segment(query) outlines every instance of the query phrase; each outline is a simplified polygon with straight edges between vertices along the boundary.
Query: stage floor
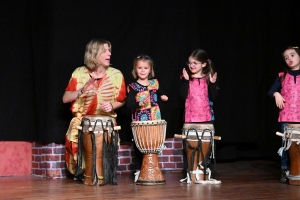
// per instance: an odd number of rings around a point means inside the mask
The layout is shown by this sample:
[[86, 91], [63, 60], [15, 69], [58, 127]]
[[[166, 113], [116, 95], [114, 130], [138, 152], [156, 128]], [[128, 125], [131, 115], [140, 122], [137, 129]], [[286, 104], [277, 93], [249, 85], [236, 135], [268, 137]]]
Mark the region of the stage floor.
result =
[[204, 184], [192, 184], [180, 183], [180, 179], [185, 177], [180, 172], [164, 173], [166, 184], [149, 186], [141, 185], [136, 185], [133, 181], [133, 174], [129, 175], [118, 175], [118, 185], [92, 186], [85, 186], [69, 178], [61, 179], [50, 179], [34, 176], [4, 177], [0, 177], [0, 199], [4, 200], [9, 199], [37, 199], [41, 200], [46, 199], [136, 199], [193, 199], [220, 199], [224, 200], [243, 199], [270, 199], [283, 200], [300, 199], [300, 186], [279, 183], [280, 171], [280, 165], [274, 161], [266, 160], [256, 160], [254, 161], [238, 161], [217, 163], [217, 167], [213, 173], [212, 178], [219, 180], [223, 183], [218, 185]]

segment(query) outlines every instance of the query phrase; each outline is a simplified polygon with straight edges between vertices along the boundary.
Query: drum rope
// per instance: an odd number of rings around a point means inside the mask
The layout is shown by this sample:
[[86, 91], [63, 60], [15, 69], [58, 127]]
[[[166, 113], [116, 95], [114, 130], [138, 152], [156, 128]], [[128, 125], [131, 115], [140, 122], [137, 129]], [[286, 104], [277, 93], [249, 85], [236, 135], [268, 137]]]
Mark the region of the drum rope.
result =
[[[106, 184], [108, 179], [107, 170], [108, 170], [106, 166], [107, 166], [107, 162], [108, 162], [106, 159], [107, 155], [106, 157], [107, 151], [107, 143], [106, 139], [108, 130], [106, 128], [107, 128], [107, 124], [106, 122], [106, 126], [105, 128], [103, 122], [102, 120], [98, 120], [101, 122], [101, 128], [103, 132], [102, 150], [102, 154], [103, 162], [102, 166], [103, 168], [103, 179], [104, 179], [103, 183], [100, 184], [100, 186], [102, 186]], [[95, 123], [98, 121], [97, 119]]]
[[[204, 157], [204, 153], [201, 145], [201, 150], [203, 158], [204, 163], [203, 170], [205, 175], [206, 173], [207, 169], [209, 172], [208, 180], [210, 180], [210, 170], [207, 165], [208, 161], [208, 157], [211, 152], [213, 141], [213, 134], [211, 130], [209, 129], [205, 129], [202, 131], [202, 135], [201, 138], [204, 138], [204, 134], [205, 132], [209, 132], [210, 134], [210, 141], [208, 150], [205, 156]], [[197, 162], [199, 163], [199, 167], [201, 170], [200, 166], [201, 168], [201, 163]], [[204, 181], [206, 178], [204, 175]], [[201, 142], [202, 144], [202, 141]]]
[[189, 132], [193, 130], [196, 134], [196, 136], [198, 139], [197, 146], [195, 147], [191, 146], [188, 142], [187, 139], [184, 139], [184, 140], [186, 144], [186, 152], [188, 152], [188, 148], [193, 149], [190, 160], [188, 160], [187, 165], [187, 172], [189, 176], [188, 180], [189, 179], [191, 179], [191, 174], [190, 172], [192, 171], [194, 164], [195, 161], [194, 158], [197, 152], [197, 154], [198, 154], [196, 162], [197, 162], [197, 168], [198, 166], [198, 165], [200, 157], [200, 152], [203, 159], [204, 157], [202, 149], [202, 142], [201, 138], [199, 138], [197, 129], [191, 128], [187, 131], [186, 138], [188, 138]]
[[144, 154], [148, 154], [157, 153], [157, 154], [161, 153], [164, 148], [164, 144], [166, 129], [166, 122], [162, 123], [157, 122], [145, 121], [141, 121], [141, 123], [133, 124], [131, 124], [133, 136], [136, 145], [139, 151]]
[[[210, 133], [209, 144], [208, 150], [205, 156], [203, 154], [204, 167], [204, 171], [209, 170], [211, 170], [208, 167], [208, 162], [209, 156], [213, 150], [212, 151], [213, 145], [213, 131], [209, 129], [205, 129], [202, 131], [202, 135], [201, 138], [204, 138], [204, 133], [206, 132]], [[210, 179], [210, 175], [209, 178], [207, 179]], [[204, 150], [202, 149], [201, 149], [202, 151]]]
[[[84, 172], [84, 170], [82, 168], [82, 164], [83, 144], [82, 145], [83, 139], [83, 129], [79, 129], [78, 132], [78, 152], [77, 161], [75, 177], [82, 176]], [[91, 123], [91, 121], [87, 118], [83, 118], [81, 122], [81, 127], [85, 126], [84, 125], [84, 122], [87, 121], [88, 121], [90, 127]]]
[[[190, 160], [188, 158], [187, 167], [187, 176], [185, 179], [181, 179], [180, 182], [187, 180], [187, 183], [191, 183], [191, 173], [196, 175], [196, 183], [200, 183], [199, 181], [203, 182], [203, 180], [198, 180], [200, 179], [199, 174], [203, 174], [204, 182], [210, 181], [212, 185], [213, 184], [218, 184], [222, 182], [217, 180], [211, 179], [211, 172], [207, 165], [208, 160], [211, 153], [213, 154], [211, 148], [215, 148], [213, 146], [213, 137], [214, 133], [213, 131], [209, 129], [205, 129], [201, 131], [199, 131], [203, 133], [202, 134], [200, 139], [198, 132], [195, 128], [189, 128], [186, 134], [186, 138], [182, 140], [185, 142], [186, 151], [185, 149], [186, 154], [187, 153], [189, 148], [193, 149]], [[204, 155], [202, 142], [202, 138], [204, 138], [205, 131], [210, 133], [210, 141], [209, 148], [208, 152]], [[190, 131], [195, 131], [196, 136], [198, 139], [198, 143], [196, 147], [191, 146], [188, 142], [188, 136]], [[196, 171], [192, 169], [194, 165], [195, 160], [194, 159], [196, 153], [198, 153], [197, 160], [197, 166]], [[199, 159], [200, 157], [200, 153], [204, 161], [200, 163]], [[206, 175], [208, 175], [208, 177], [206, 181], [206, 179]], [[215, 160], [214, 158], [214, 162], [215, 164]]]
[[[292, 140], [291, 139], [293, 135], [293, 130], [295, 129], [291, 128], [290, 128], [286, 126], [284, 130], [284, 134], [282, 138], [282, 147], [280, 148], [279, 149], [277, 153], [280, 155], [278, 156], [282, 156], [283, 151], [287, 151], [290, 147], [292, 143]], [[287, 138], [288, 137], [290, 138]]]
[[[190, 165], [194, 166], [192, 165], [195, 163], [191, 163], [191, 165], [188, 158], [188, 154], [186, 157], [187, 164], [186, 167], [187, 177], [185, 179], [181, 179], [180, 182], [182, 182], [186, 180], [187, 180], [188, 185], [189, 184], [192, 183], [191, 178], [190, 169]], [[185, 139], [183, 139], [183, 141], [185, 144], [185, 150], [186, 154], [188, 153], [189, 145], [187, 141], [188, 135], [188, 134], [190, 130], [190, 128], [187, 132], [187, 134]], [[196, 131], [196, 133], [198, 137], [198, 133]]]
[[[110, 183], [109, 184], [117, 185], [117, 179], [116, 175], [118, 160], [117, 161], [118, 138], [118, 134], [116, 130], [114, 130], [114, 125], [112, 120], [108, 120], [106, 123], [106, 127], [105, 130], [103, 125], [102, 123], [103, 133], [103, 158], [104, 178], [104, 184]], [[110, 122], [111, 132], [109, 132], [109, 124]]]
[[[94, 185], [96, 185], [98, 181], [98, 177], [96, 180], [96, 182], [95, 180], [96, 172], [96, 148], [95, 135], [93, 131], [89, 131], [90, 137], [91, 137], [92, 147], [92, 183], [94, 183]], [[96, 124], [95, 122], [95, 126], [94, 129], [95, 131]], [[95, 181], [95, 183], [94, 182]]]
[[110, 122], [112, 130], [111, 135], [111, 169], [112, 170], [110, 182], [114, 185], [117, 185], [117, 174], [118, 158], [118, 133], [115, 129], [114, 131], [114, 125], [112, 120], [108, 120], [107, 125], [108, 128], [108, 123]]

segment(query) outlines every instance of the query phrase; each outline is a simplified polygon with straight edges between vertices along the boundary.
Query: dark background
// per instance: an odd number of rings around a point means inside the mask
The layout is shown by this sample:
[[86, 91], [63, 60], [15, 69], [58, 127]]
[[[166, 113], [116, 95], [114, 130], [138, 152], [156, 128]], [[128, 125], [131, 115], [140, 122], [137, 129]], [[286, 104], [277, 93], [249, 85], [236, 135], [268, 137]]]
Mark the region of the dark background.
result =
[[[179, 76], [191, 52], [197, 48], [205, 49], [217, 69], [220, 89], [220, 94], [214, 106], [216, 120], [215, 123], [216, 135], [221, 136], [223, 140], [217, 142], [217, 153], [221, 159], [271, 156], [278, 157], [276, 153], [281, 144], [281, 138], [274, 133], [281, 130], [277, 121], [278, 112], [274, 100], [267, 96], [267, 92], [275, 79], [276, 75], [285, 65], [281, 54], [288, 45], [299, 45], [299, 11], [295, 1], [212, 1], [195, 0], [155, 1], [131, 0], [121, 1], [117, 0], [103, 1], [98, 0], [90, 1], [35, 1], [5, 1], [0, 3], [0, 49], [1, 67], [0, 76], [1, 110], [0, 140], [9, 141], [30, 141], [64, 143], [64, 137], [71, 119], [70, 104], [62, 104], [62, 95], [74, 69], [83, 64], [85, 46], [93, 37], [109, 40], [112, 44], [112, 61], [113, 67], [120, 69], [124, 75], [127, 84], [133, 80], [131, 73], [134, 58], [141, 53], [148, 54], [154, 61], [154, 69], [161, 86], [169, 96], [169, 103], [161, 104], [162, 116], [168, 123], [167, 137], [171, 137], [181, 129], [182, 104], [178, 99]], [[131, 140], [130, 120], [125, 106], [118, 110], [118, 122], [122, 126], [121, 137], [123, 142]]]

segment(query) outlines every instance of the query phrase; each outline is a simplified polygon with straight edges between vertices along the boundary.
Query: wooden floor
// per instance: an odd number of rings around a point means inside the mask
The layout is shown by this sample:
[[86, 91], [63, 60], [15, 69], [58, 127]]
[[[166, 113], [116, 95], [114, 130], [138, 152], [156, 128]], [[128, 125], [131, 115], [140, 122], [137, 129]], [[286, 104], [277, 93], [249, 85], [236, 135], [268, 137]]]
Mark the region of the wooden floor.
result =
[[179, 180], [183, 177], [182, 173], [177, 172], [167, 173], [163, 173], [167, 184], [163, 185], [146, 186], [133, 184], [133, 175], [118, 175], [118, 185], [92, 186], [86, 186], [78, 183], [69, 178], [61, 179], [48, 179], [35, 176], [7, 177], [0, 177], [0, 200], [13, 199], [15, 200], [20, 199], [116, 199], [184, 199], [220, 199], [224, 200], [243, 199], [272, 199], [281, 200], [300, 199], [300, 186], [279, 183], [280, 169], [279, 164], [273, 161], [267, 160], [257, 160], [253, 161], [239, 161], [218, 163], [216, 169], [213, 173], [213, 178], [222, 181], [221, 185], [193, 184], [180, 183]]

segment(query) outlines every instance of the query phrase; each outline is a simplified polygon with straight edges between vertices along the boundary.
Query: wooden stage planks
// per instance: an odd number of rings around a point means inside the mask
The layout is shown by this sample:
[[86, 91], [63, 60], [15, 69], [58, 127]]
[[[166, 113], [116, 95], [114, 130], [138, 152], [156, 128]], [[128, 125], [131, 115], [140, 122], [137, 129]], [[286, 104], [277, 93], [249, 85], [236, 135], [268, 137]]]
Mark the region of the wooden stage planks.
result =
[[186, 199], [220, 199], [224, 200], [241, 199], [274, 199], [279, 200], [300, 199], [300, 186], [279, 183], [280, 171], [280, 165], [274, 161], [266, 160], [256, 160], [254, 161], [238, 161], [227, 163], [217, 163], [217, 168], [213, 173], [212, 178], [223, 181], [220, 185], [191, 184], [181, 183], [178, 181], [185, 176], [181, 172], [163, 173], [167, 184], [163, 185], [147, 186], [133, 184], [133, 174], [129, 175], [118, 175], [118, 185], [92, 186], [86, 186], [78, 183], [69, 178], [61, 179], [48, 179], [35, 176], [5, 177], [0, 177], [0, 200], [13, 199], [42, 199], [116, 199]]

